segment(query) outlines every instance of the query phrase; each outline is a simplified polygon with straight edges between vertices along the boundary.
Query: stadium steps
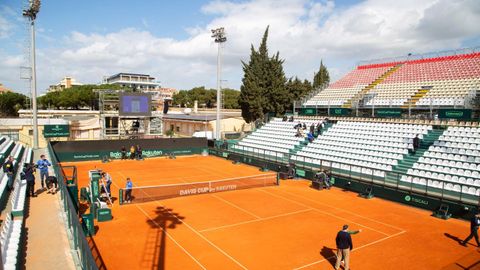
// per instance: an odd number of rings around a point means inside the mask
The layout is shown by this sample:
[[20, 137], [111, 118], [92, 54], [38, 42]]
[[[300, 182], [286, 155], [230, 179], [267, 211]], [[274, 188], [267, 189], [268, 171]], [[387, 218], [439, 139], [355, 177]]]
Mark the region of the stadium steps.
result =
[[432, 88], [420, 88], [422, 89], [418, 89], [416, 93], [409, 98], [400, 108], [407, 109], [410, 107], [415, 107], [417, 102], [427, 94]]
[[341, 106], [344, 108], [352, 108], [353, 101], [357, 100], [359, 101], [364, 98], [365, 95], [372, 89], [377, 85], [384, 81], [384, 80], [392, 74], [402, 66], [402, 64], [398, 64], [391, 68], [382, 75], [375, 80], [364, 88], [354, 96]]
[[430, 130], [424, 137], [421, 142], [419, 147], [414, 155], [408, 154], [403, 156], [405, 157], [397, 163], [399, 164], [392, 168], [392, 172], [388, 172], [385, 179], [388, 182], [397, 182], [397, 178], [407, 173], [408, 169], [412, 168], [414, 164], [418, 161], [419, 158], [423, 156], [426, 151], [428, 151], [429, 147], [443, 134], [444, 130]]

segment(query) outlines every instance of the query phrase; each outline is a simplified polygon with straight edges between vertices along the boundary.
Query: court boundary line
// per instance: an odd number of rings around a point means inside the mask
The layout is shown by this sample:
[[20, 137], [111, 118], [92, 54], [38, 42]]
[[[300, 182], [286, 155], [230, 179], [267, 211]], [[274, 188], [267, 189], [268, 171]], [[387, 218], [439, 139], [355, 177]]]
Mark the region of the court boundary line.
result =
[[[142, 213], [160, 229], [185, 253], [186, 254], [203, 269], [206, 270], [208, 269], [203, 265], [187, 250], [178, 242], [165, 230], [154, 220], [148, 215], [145, 210], [137, 205], [135, 205]], [[176, 216], [172, 215], [169, 210], [169, 214], [179, 220]], [[119, 189], [120, 189], [118, 185], [114, 183], [113, 184]], [[117, 172], [125, 177], [120, 171], [117, 171]]]
[[199, 230], [200, 233], [214, 231], [220, 229], [238, 226], [241, 225], [263, 221], [277, 218], [307, 212], [313, 210], [312, 208], [306, 208], [308, 209], [304, 209], [292, 212], [285, 213], [258, 219], [250, 220], [226, 225]]
[[[361, 249], [378, 243], [384, 241], [402, 234], [406, 232], [405, 230], [399, 232], [374, 241], [361, 246], [357, 248], [352, 249], [351, 253], [352, 252], [353, 252]], [[325, 258], [321, 260], [316, 261], [309, 264], [304, 265], [293, 269], [294, 270], [298, 270], [302, 269], [321, 263], [325, 261], [329, 261], [331, 259], [336, 258], [336, 255], [332, 255], [331, 257]]]
[[243, 207], [238, 206], [235, 204], [215, 194], [210, 194], [215, 198], [216, 198], [221, 201], [237, 209], [254, 217], [257, 219], [261, 219], [261, 217], [257, 215], [256, 215], [251, 212], [247, 210], [242, 208]]
[[293, 202], [297, 204], [308, 208], [309, 207], [318, 212], [334, 217], [338, 219], [346, 221], [351, 223], [356, 224], [364, 228], [366, 228], [386, 236], [390, 235], [384, 232], [370, 227], [357, 222], [355, 222], [346, 218], [341, 217], [336, 215], [319, 209], [315, 207], [309, 206], [303, 203], [297, 201], [280, 195], [274, 194], [268, 191], [262, 189], [258, 190], [268, 194], [272, 196], [280, 198]]
[[304, 200], [310, 201], [317, 204], [324, 205], [333, 209], [345, 212], [365, 219], [371, 221], [396, 229], [400, 231], [405, 231], [405, 229], [389, 224], [369, 218], [347, 210], [329, 205], [324, 203], [318, 202], [309, 198], [301, 197], [293, 193], [288, 191], [280, 190], [280, 192], [291, 194], [291, 195], [296, 197], [306, 199]]
[[[190, 225], [176, 216], [172, 214], [172, 212], [168, 208], [163, 205], [158, 202], [160, 201], [152, 201], [149, 203], [153, 203], [159, 206], [164, 207], [170, 215], [171, 216], [175, 218], [179, 222], [183, 224], [206, 242], [216, 249], [221, 253], [231, 260], [243, 269], [247, 270], [249, 270], [234, 258], [222, 249], [220, 248], [195, 229]], [[138, 208], [143, 210], [141, 211], [144, 212], [143, 208], [142, 208], [137, 204], [134, 205]], [[117, 172], [119, 173], [123, 175], [121, 172]]]

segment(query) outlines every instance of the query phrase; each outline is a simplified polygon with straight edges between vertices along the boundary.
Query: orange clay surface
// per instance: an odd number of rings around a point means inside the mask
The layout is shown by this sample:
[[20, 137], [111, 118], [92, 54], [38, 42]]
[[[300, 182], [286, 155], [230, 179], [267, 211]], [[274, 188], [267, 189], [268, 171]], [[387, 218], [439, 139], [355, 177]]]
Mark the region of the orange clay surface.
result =
[[[454, 238], [464, 238], [469, 232], [469, 222], [453, 219], [445, 221], [431, 217], [431, 212], [418, 209], [375, 198], [368, 200], [357, 197], [355, 193], [335, 189], [320, 191], [309, 188], [309, 181], [281, 181], [280, 186], [267, 187], [190, 196], [138, 204], [119, 205], [117, 199], [112, 208], [114, 220], [97, 224], [98, 230], [94, 240], [107, 269], [267, 269], [333, 269], [336, 234], [343, 224], [349, 224], [351, 229], [362, 229], [361, 233], [353, 235], [354, 250], [351, 254], [351, 269], [399, 269], [404, 270], [423, 269], [480, 269], [480, 252], [471, 243], [466, 247], [460, 246]], [[88, 170], [100, 168], [110, 173], [113, 179], [112, 193], [118, 197], [118, 187], [125, 187], [125, 177], [131, 177], [135, 186], [215, 180], [240, 176], [257, 175], [261, 173], [257, 168], [245, 165], [234, 165], [229, 161], [215, 157], [190, 156], [175, 159], [155, 158], [142, 161], [115, 161], [104, 164], [97, 162], [81, 162], [65, 164], [77, 166], [80, 187], [88, 185]]]

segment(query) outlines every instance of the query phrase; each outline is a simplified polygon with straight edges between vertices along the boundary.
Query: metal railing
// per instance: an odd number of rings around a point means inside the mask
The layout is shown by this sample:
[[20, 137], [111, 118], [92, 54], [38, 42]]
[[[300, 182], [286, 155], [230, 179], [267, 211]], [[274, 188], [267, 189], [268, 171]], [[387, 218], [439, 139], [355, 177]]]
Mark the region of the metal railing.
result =
[[386, 63], [395, 62], [402, 62], [416, 60], [426, 59], [430, 58], [439, 57], [459, 55], [465, 54], [476, 53], [480, 52], [480, 47], [474, 47], [470, 48], [465, 48], [456, 50], [452, 50], [433, 52], [421, 54], [409, 54], [405, 56], [401, 56], [388, 58], [377, 59], [367, 60], [358, 61], [357, 66]]
[[83, 226], [80, 222], [78, 213], [67, 189], [66, 182], [68, 180], [72, 180], [76, 175], [76, 170], [62, 170], [57, 158], [50, 143], [48, 143], [48, 149], [53, 169], [58, 180], [60, 195], [61, 195], [63, 210], [65, 214], [67, 230], [71, 235], [70, 244], [76, 255], [81, 269], [90, 270], [95, 270], [99, 269], [95, 259], [92, 254], [89, 244], [87, 241]]
[[[254, 158], [264, 161], [287, 165], [291, 163], [295, 164], [295, 168], [306, 171], [313, 171], [326, 170], [330, 171], [333, 176], [349, 179], [368, 184], [384, 186], [398, 190], [401, 190], [444, 200], [466, 203], [474, 205], [480, 205], [480, 196], [465, 192], [464, 189], [474, 187], [477, 191], [480, 187], [473, 185], [462, 183], [456, 183], [434, 179], [428, 179], [436, 182], [440, 185], [434, 185], [427, 180], [425, 185], [411, 182], [401, 181], [402, 177], [407, 175], [385, 170], [343, 163], [336, 161], [328, 161], [315, 159], [314, 164], [311, 157], [300, 156], [290, 153], [286, 153], [246, 146], [236, 145], [235, 149], [231, 143], [226, 148], [216, 149], [217, 155], [222, 156], [222, 153], [242, 155], [247, 158]], [[460, 185], [460, 191], [447, 190], [445, 188], [447, 184], [453, 184]]]

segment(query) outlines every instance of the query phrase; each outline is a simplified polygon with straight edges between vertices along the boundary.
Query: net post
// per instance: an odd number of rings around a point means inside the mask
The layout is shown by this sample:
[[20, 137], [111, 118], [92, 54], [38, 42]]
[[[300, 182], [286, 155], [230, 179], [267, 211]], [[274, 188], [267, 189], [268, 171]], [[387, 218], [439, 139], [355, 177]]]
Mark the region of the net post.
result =
[[119, 204], [122, 205], [123, 203], [123, 189], [119, 189]]
[[276, 174], [276, 185], [278, 186], [280, 183], [280, 174], [278, 171]]

